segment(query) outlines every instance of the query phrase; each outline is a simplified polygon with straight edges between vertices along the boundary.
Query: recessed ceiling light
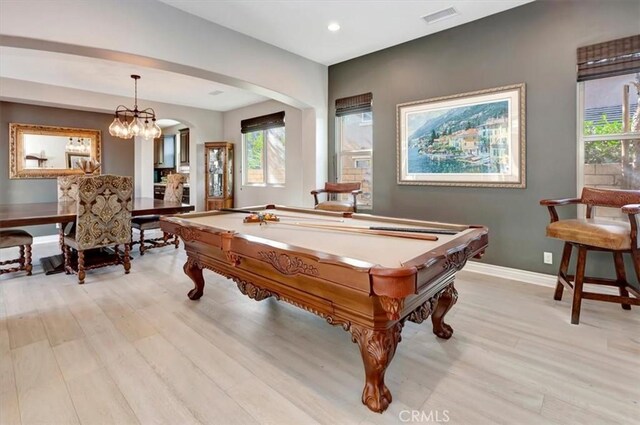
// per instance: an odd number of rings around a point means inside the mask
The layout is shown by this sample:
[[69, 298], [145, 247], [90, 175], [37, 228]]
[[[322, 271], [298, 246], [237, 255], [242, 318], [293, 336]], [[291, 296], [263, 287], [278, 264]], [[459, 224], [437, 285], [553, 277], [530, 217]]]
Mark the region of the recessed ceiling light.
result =
[[336, 31], [340, 30], [340, 26], [338, 23], [334, 22], [333, 22], [328, 25], [328, 30], [332, 32], [336, 32]]

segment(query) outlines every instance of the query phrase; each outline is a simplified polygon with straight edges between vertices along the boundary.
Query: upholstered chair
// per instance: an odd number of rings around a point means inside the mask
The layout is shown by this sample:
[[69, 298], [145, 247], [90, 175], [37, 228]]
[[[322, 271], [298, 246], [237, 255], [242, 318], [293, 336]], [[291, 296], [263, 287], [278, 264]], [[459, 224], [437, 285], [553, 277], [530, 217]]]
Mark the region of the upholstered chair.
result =
[[76, 202], [78, 193], [78, 181], [79, 175], [68, 175], [66, 176], [60, 176], [57, 178], [58, 196], [58, 202]]
[[[565, 288], [573, 292], [571, 324], [579, 324], [582, 299], [619, 303], [626, 311], [633, 305], [640, 305], [640, 288], [629, 283], [626, 277], [623, 256], [624, 252], [630, 254], [637, 278], [640, 282], [640, 249], [638, 235], [638, 229], [640, 222], [640, 190], [619, 190], [591, 188], [585, 187], [580, 198], [573, 198], [553, 200], [543, 200], [539, 203], [548, 208], [551, 220], [545, 231], [548, 237], [564, 240], [564, 249], [559, 269], [554, 299], [561, 300]], [[616, 279], [585, 276], [585, 269], [588, 251], [611, 252], [616, 272]], [[560, 220], [555, 207], [582, 204], [586, 206], [586, 218]], [[629, 221], [611, 220], [594, 217], [595, 207], [619, 208]], [[584, 283], [617, 287], [619, 295], [584, 291]], [[578, 254], [575, 275], [568, 275], [568, 269], [573, 248], [577, 248]]]
[[[314, 204], [316, 209], [328, 211], [349, 212], [357, 212], [357, 196], [362, 193], [361, 187], [361, 183], [357, 182], [351, 183], [332, 183], [326, 182], [324, 188], [311, 191], [311, 193], [314, 197]], [[346, 201], [337, 200], [336, 195], [347, 193], [351, 195], [353, 199]], [[319, 202], [318, 194], [327, 193], [327, 200], [323, 202]]]
[[[152, 215], [146, 216], [136, 217], [132, 219], [132, 229], [137, 229], [139, 233], [139, 240], [131, 245], [140, 244], [139, 252], [143, 256], [146, 250], [154, 248], [162, 247], [173, 244], [177, 250], [179, 246], [179, 238], [175, 235], [164, 232], [162, 237], [145, 239], [144, 231], [160, 229], [160, 215]], [[182, 199], [184, 182], [184, 176], [180, 174], [172, 174], [167, 177], [167, 184], [165, 189], [164, 200], [170, 202], [182, 203]]]
[[[78, 188], [78, 179], [81, 175], [69, 175], [65, 176], [59, 176], [57, 179], [58, 201], [60, 203], [73, 203], [77, 202]], [[64, 251], [64, 240], [65, 228], [68, 227], [66, 223], [59, 223], [55, 225], [58, 229], [59, 237], [59, 243], [61, 251]]]
[[0, 266], [15, 264], [19, 266], [8, 268], [0, 269], [0, 275], [6, 273], [21, 271], [26, 271], [28, 276], [32, 274], [31, 251], [33, 240], [32, 235], [25, 231], [20, 229], [9, 229], [5, 230], [0, 230], [0, 249], [19, 247], [19, 258], [15, 259], [0, 261]]
[[[131, 218], [133, 186], [132, 178], [112, 175], [102, 175], [100, 176], [83, 176], [78, 178], [78, 196], [76, 225], [72, 232], [64, 237], [64, 247], [65, 269], [68, 273], [77, 272], [79, 284], [84, 283], [86, 270], [109, 265], [123, 264], [125, 273], [129, 274], [130, 266], [129, 252], [131, 239]], [[85, 251], [107, 247], [115, 245], [115, 254], [103, 258], [96, 256], [95, 262], [89, 265], [85, 264]], [[72, 248], [77, 254], [77, 268], [72, 263]], [[119, 245], [124, 245], [124, 252], [122, 256], [119, 250]]]

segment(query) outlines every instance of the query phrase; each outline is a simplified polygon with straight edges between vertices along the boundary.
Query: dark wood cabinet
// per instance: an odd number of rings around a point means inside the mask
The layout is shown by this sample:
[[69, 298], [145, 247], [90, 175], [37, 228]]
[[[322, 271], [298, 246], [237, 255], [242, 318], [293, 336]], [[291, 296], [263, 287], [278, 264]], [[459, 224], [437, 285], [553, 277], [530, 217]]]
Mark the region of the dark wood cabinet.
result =
[[175, 147], [176, 145], [175, 136], [171, 135], [172, 136], [163, 136], [154, 140], [154, 168], [175, 168]]
[[188, 166], [190, 161], [189, 160], [189, 144], [190, 138], [189, 134], [189, 130], [190, 129], [187, 128], [179, 130], [180, 145], [179, 164], [181, 166]]

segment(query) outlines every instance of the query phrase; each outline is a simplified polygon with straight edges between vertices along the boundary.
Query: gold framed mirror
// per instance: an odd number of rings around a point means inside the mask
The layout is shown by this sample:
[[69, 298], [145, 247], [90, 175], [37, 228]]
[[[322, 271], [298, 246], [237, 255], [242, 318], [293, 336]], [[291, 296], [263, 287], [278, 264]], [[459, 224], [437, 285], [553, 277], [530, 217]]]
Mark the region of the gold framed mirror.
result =
[[[10, 141], [10, 179], [43, 178], [55, 178], [59, 176], [75, 174], [83, 174], [83, 170], [75, 168], [77, 161], [81, 159], [92, 159], [101, 163], [101, 134], [100, 130], [15, 123], [9, 123]], [[102, 168], [98, 168], [94, 174], [100, 174]]]

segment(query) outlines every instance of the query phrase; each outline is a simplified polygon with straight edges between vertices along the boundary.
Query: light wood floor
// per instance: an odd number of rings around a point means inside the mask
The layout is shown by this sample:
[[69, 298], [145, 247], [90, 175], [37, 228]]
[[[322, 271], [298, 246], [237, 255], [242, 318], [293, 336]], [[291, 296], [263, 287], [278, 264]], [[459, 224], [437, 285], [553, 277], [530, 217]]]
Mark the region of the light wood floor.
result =
[[[640, 418], [640, 308], [625, 312], [617, 305], [584, 301], [581, 325], [569, 325], [569, 303], [552, 301], [552, 289], [462, 273], [457, 283], [460, 299], [447, 318], [456, 331], [449, 341], [438, 340], [427, 325], [408, 323], [386, 379], [394, 401], [383, 415], [370, 412], [359, 402], [364, 378], [360, 356], [348, 333], [290, 305], [269, 300], [258, 303], [242, 296], [233, 283], [208, 271], [204, 298], [194, 303], [185, 297], [192, 284], [182, 271], [184, 252], [165, 247], [134, 259], [130, 276], [117, 266], [89, 272], [84, 286], [77, 286], [75, 276], [44, 276], [38, 266], [33, 277], [6, 275], [0, 280], [0, 420], [2, 424], [128, 423], [205, 424], [404, 424], [412, 409], [443, 418], [445, 410], [451, 424], [632, 424]], [[34, 246], [35, 257], [56, 253], [55, 244]]]

